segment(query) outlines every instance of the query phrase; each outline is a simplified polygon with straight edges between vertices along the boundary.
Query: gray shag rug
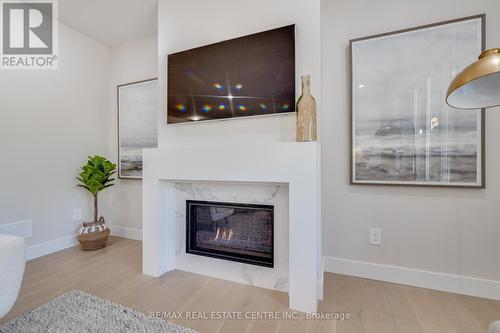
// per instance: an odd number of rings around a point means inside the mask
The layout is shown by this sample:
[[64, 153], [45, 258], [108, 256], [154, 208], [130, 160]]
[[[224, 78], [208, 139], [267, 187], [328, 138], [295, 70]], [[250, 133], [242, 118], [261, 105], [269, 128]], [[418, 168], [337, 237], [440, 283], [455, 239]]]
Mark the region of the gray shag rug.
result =
[[159, 319], [149, 317], [143, 313], [77, 290], [73, 290], [56, 298], [37, 308], [0, 325], [0, 333], [38, 333], [42, 332], [59, 333], [78, 333], [82, 332], [91, 333], [110, 333], [135, 332], [140, 333], [144, 332], [153, 333], [159, 332], [164, 333], [197, 333], [196, 331]]

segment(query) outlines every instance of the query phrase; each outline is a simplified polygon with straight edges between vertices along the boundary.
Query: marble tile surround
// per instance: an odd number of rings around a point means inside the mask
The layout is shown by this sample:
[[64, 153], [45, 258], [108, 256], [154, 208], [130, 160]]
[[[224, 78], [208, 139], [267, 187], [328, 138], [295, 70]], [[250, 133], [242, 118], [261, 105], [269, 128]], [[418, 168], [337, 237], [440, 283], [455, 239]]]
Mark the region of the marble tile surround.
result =
[[[183, 270], [265, 288], [288, 292], [288, 246], [289, 242], [288, 235], [288, 184], [267, 184], [207, 182], [175, 182], [176, 210], [176, 268]], [[186, 254], [186, 200], [199, 200], [273, 205], [275, 210], [274, 219], [274, 268], [269, 268], [188, 254]]]

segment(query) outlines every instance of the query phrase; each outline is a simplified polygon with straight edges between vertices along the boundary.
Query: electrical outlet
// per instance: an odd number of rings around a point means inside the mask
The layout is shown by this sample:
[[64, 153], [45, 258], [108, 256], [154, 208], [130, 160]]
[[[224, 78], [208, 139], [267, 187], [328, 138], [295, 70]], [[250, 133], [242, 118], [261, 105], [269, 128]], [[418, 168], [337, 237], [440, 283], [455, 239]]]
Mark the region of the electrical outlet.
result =
[[81, 221], [83, 217], [82, 216], [82, 209], [80, 208], [75, 208], [77, 209], [73, 209], [73, 221]]
[[370, 244], [375, 245], [381, 245], [382, 243], [382, 238], [381, 229], [379, 228], [370, 228], [370, 238], [369, 240]]

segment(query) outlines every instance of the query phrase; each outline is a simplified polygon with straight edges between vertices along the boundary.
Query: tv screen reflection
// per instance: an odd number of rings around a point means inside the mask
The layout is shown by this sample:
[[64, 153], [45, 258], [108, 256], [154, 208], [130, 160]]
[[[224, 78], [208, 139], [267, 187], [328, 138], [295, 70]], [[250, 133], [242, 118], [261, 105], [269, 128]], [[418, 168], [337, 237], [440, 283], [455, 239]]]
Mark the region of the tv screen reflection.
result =
[[168, 84], [167, 120], [169, 124], [240, 117], [286, 113], [295, 111], [295, 25], [284, 27], [176, 53], [168, 55]]

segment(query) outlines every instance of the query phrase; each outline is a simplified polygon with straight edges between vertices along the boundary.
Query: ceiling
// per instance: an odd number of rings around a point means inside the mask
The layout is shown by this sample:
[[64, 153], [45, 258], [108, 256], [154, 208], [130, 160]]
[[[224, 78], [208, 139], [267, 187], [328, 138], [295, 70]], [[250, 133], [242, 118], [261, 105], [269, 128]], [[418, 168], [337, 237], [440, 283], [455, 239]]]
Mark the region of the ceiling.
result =
[[107, 45], [112, 46], [139, 39], [156, 34], [157, 30], [157, 0], [59, 0], [59, 17], [60, 21], [89, 36]]

